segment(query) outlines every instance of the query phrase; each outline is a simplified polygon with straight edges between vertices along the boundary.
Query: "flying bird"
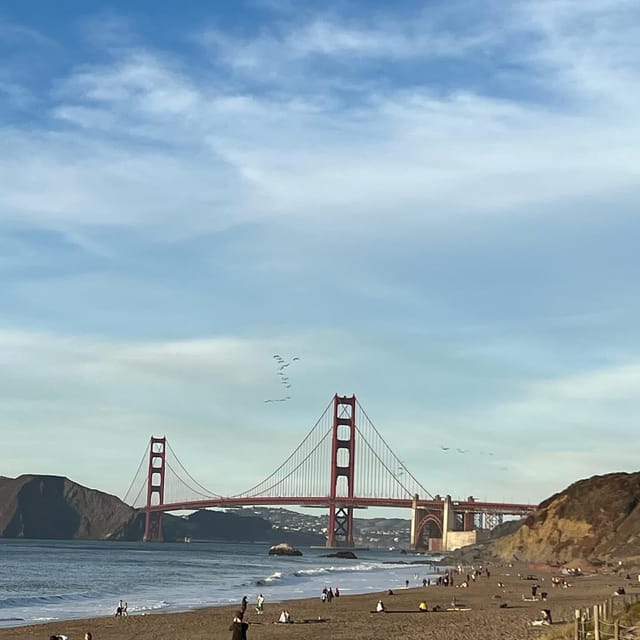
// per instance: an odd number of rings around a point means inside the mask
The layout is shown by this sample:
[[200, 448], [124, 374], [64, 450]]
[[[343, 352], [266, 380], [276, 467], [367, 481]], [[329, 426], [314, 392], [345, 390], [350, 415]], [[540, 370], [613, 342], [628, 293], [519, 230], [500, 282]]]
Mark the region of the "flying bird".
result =
[[443, 451], [447, 451], [451, 448], [449, 447], [447, 447], [441, 446], [441, 448]]

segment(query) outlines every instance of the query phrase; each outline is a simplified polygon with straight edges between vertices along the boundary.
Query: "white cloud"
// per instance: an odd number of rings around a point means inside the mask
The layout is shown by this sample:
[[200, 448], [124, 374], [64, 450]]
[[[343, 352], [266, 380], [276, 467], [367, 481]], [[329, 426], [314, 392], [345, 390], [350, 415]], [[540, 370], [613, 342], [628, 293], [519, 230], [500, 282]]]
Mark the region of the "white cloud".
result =
[[[163, 248], [185, 238], [201, 237], [199, 269], [216, 249], [207, 234], [248, 221], [263, 221], [270, 231], [248, 241], [244, 237], [204, 276], [243, 272], [243, 285], [266, 281], [271, 288], [255, 299], [216, 290], [216, 299], [236, 305], [237, 317], [262, 319], [263, 305], [282, 303], [278, 320], [299, 338], [283, 340], [292, 352], [311, 341], [316, 363], [301, 387], [303, 401], [312, 407], [328, 393], [362, 389], [374, 398], [403, 398], [404, 417], [385, 399], [384, 418], [416, 437], [399, 444], [411, 470], [424, 463], [424, 451], [415, 446], [426, 423], [434, 425], [429, 447], [447, 425], [454, 437], [481, 449], [487, 437], [499, 447], [504, 458], [473, 477], [431, 459], [442, 485], [475, 494], [474, 481], [491, 490], [506, 486], [497, 471], [510, 467], [514, 491], [526, 496], [533, 468], [542, 469], [552, 484], [567, 473], [587, 475], [614, 462], [617, 443], [601, 433], [607, 427], [625, 439], [631, 432], [640, 375], [632, 346], [624, 363], [580, 373], [586, 365], [567, 364], [562, 373], [538, 382], [530, 353], [516, 370], [508, 401], [496, 388], [495, 358], [476, 348], [476, 359], [440, 354], [441, 369], [427, 360], [433, 314], [476, 328], [482, 314], [463, 300], [469, 291], [453, 278], [467, 245], [442, 252], [441, 269], [427, 270], [421, 259], [392, 274], [393, 264], [406, 258], [407, 244], [435, 250], [442, 227], [483, 238], [497, 229], [494, 221], [538, 220], [541, 237], [555, 238], [558, 226], [618, 212], [621, 219], [637, 209], [639, 126], [636, 118], [638, 33], [632, 16], [635, 3], [594, 2], [519, 3], [491, 28], [445, 29], [447, 13], [434, 18], [349, 21], [334, 15], [287, 14], [286, 22], [251, 37], [208, 31], [209, 61], [159, 50], [111, 32], [106, 41], [107, 62], [83, 61], [55, 79], [47, 117], [22, 125], [16, 121], [0, 130], [0, 226], [58, 230], [76, 246], [125, 272], [140, 265], [120, 262], [123, 239]], [[46, 414], [67, 437], [58, 450], [76, 435], [84, 446], [98, 430], [145, 440], [152, 427], [183, 424], [196, 460], [203, 434], [230, 445], [229, 423], [245, 427], [255, 476], [271, 470], [272, 460], [260, 460], [260, 447], [282, 450], [280, 444], [259, 439], [278, 422], [270, 416], [261, 430], [257, 407], [242, 408], [249, 392], [260, 406], [272, 374], [267, 363], [280, 340], [233, 336], [179, 340], [73, 337], [65, 338], [52, 331], [0, 333], [0, 359], [4, 365], [3, 392], [10, 412], [4, 423], [45, 434]], [[59, 313], [39, 316], [39, 294], [58, 295], [70, 318], [88, 323], [82, 290], [26, 280], [11, 289], [40, 327]], [[434, 62], [434, 76], [396, 73], [397, 65]], [[11, 75], [0, 86], [18, 101], [32, 94]], [[12, 269], [41, 264], [33, 252], [17, 252], [8, 262]], [[521, 327], [499, 326], [498, 343], [528, 339]], [[509, 70], [479, 79], [471, 58]], [[494, 378], [481, 403], [469, 378]], [[632, 225], [622, 225], [603, 247], [613, 253]], [[140, 258], [151, 272], [169, 254], [161, 252]], [[597, 270], [598, 245], [582, 275], [586, 283]], [[443, 57], [457, 62], [457, 75], [436, 67]], [[368, 62], [390, 65], [388, 74], [369, 74]], [[519, 300], [504, 299], [495, 316], [507, 315]], [[543, 270], [530, 255], [523, 257], [533, 275]], [[505, 248], [487, 236], [487, 256]], [[620, 317], [600, 326], [603, 342]], [[378, 336], [368, 330], [376, 320], [388, 323]], [[189, 322], [182, 323], [171, 335], [187, 335]], [[599, 311], [597, 299], [576, 313]], [[212, 293], [193, 283], [195, 297]], [[318, 283], [318, 299], [303, 308]], [[540, 290], [554, 283], [532, 277]], [[556, 455], [568, 461], [557, 475]], [[543, 305], [539, 317], [559, 315]], [[633, 263], [620, 286], [632, 281]], [[209, 459], [195, 463], [209, 474]], [[546, 485], [541, 480], [532, 491], [537, 496]], [[580, 449], [597, 446], [596, 457]], [[567, 265], [558, 259], [559, 276]]]

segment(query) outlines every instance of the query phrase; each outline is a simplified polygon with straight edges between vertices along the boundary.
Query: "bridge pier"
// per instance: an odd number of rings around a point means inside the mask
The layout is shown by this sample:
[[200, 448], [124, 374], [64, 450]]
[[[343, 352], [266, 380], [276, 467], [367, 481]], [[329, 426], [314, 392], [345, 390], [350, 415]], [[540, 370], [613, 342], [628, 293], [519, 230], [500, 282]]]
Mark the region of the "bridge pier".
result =
[[[439, 496], [436, 496], [436, 501], [427, 506], [419, 506], [419, 497], [416, 493], [413, 498], [412, 503], [412, 510], [410, 544], [413, 549], [418, 550], [440, 551], [442, 549], [443, 525], [443, 504]], [[428, 545], [425, 545], [425, 531], [428, 532]]]
[[333, 404], [333, 418], [331, 456], [331, 472], [329, 526], [326, 547], [353, 547], [353, 507], [340, 504], [340, 497], [354, 498], [354, 471], [356, 427], [355, 419], [356, 407], [356, 400], [355, 395], [351, 397], [341, 396], [335, 394]]
[[148, 475], [147, 482], [147, 498], [145, 510], [146, 514], [145, 521], [145, 529], [143, 537], [143, 541], [163, 541], [162, 516], [162, 512], [158, 511], [151, 511], [150, 507], [155, 504], [164, 504], [165, 471], [166, 463], [166, 437], [156, 438], [152, 436], [150, 442]]

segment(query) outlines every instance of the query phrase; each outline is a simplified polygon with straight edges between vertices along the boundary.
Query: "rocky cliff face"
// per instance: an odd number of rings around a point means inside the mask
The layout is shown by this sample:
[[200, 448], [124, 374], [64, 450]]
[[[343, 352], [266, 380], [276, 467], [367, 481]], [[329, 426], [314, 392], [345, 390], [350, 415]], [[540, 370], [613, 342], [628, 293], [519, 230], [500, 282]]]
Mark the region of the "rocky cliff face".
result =
[[64, 477], [50, 476], [24, 475], [15, 479], [0, 477], [0, 537], [51, 539], [140, 539], [143, 523], [139, 513], [114, 496], [84, 487]]
[[541, 503], [536, 513], [528, 517], [515, 532], [490, 542], [485, 546], [488, 552], [506, 561], [517, 560], [536, 563], [569, 564], [600, 563], [622, 559], [640, 562], [640, 473], [612, 473], [579, 481]]

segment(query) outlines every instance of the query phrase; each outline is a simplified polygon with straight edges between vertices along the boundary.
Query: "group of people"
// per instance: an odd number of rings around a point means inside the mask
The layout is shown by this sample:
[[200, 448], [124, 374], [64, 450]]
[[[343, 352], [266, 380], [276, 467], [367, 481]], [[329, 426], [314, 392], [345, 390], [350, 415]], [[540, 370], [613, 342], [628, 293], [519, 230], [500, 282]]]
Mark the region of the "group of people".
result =
[[336, 586], [335, 590], [330, 587], [324, 587], [321, 594], [321, 602], [331, 602], [334, 597], [339, 597], [340, 595], [339, 589]]

